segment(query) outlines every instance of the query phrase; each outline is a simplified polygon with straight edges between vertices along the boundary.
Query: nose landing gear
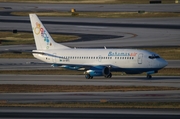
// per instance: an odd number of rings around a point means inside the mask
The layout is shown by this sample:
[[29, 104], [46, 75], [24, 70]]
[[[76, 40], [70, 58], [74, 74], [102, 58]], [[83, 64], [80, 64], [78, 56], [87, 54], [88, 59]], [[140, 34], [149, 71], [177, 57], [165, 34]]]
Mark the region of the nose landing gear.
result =
[[111, 78], [112, 77], [112, 73], [108, 74], [110, 75], [105, 76], [105, 78]]
[[149, 74], [147, 74], [147, 79], [151, 79], [153, 77]]
[[147, 72], [147, 79], [151, 79], [152, 78], [151, 74], [158, 73], [158, 70], [154, 70], [156, 71], [151, 71]]

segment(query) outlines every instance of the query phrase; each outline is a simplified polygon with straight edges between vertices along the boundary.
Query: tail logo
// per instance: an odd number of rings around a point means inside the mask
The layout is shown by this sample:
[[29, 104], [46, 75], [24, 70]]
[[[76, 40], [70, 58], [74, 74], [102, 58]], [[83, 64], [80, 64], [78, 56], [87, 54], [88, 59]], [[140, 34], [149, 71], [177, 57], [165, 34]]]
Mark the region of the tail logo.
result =
[[52, 43], [51, 44], [46, 30], [42, 27], [41, 28], [41, 23], [40, 25], [37, 21], [36, 26], [34, 29], [35, 34], [37, 35], [41, 34], [42, 39], [43, 37], [44, 43], [45, 41], [47, 46], [46, 47], [46, 50], [47, 48], [48, 50], [50, 45], [51, 47]]

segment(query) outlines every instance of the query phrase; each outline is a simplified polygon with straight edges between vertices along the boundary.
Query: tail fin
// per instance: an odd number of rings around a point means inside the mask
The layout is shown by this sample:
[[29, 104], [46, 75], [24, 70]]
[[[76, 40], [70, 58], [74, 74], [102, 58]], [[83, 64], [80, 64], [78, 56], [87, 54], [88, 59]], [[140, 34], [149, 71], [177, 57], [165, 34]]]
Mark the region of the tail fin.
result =
[[37, 50], [41, 50], [56, 49], [69, 49], [69, 47], [56, 43], [52, 38], [48, 32], [39, 19], [36, 14], [29, 14], [30, 19], [32, 28], [33, 29], [33, 33], [34, 37]]

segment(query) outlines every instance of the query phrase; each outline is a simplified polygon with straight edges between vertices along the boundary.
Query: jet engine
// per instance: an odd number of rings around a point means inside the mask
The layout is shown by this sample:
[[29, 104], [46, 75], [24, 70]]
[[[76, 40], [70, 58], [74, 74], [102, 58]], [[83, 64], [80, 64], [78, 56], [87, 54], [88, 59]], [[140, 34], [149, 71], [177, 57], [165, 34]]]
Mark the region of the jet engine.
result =
[[108, 76], [111, 72], [110, 73], [110, 68], [105, 66], [99, 66], [95, 67], [92, 67], [84, 73], [87, 74], [89, 74], [91, 76]]

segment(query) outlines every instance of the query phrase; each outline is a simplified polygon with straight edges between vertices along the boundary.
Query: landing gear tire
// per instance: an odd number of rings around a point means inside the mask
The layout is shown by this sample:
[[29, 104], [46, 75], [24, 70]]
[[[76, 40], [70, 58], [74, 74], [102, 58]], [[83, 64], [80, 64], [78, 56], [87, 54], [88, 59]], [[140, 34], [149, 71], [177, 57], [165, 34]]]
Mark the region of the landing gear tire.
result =
[[90, 76], [90, 79], [93, 79], [93, 76]]
[[147, 79], [151, 79], [153, 77], [149, 74], [147, 74]]
[[90, 77], [89, 73], [88, 75], [87, 73], [85, 76], [86, 79], [89, 79]]
[[112, 73], [108, 74], [110, 75], [105, 76], [105, 78], [111, 78], [112, 77]]
[[87, 79], [92, 79], [94, 77], [89, 75], [91, 74], [86, 74], [85, 77]]

